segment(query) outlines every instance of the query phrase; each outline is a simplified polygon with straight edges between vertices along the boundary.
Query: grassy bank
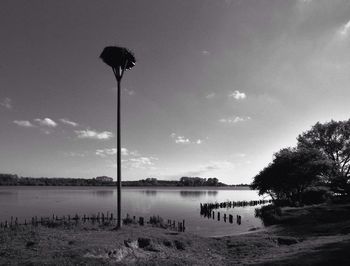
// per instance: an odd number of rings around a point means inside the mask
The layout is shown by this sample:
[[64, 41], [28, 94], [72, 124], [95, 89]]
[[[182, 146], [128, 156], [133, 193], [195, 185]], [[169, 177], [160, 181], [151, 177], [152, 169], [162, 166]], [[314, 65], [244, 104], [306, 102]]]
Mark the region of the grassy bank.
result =
[[63, 226], [48, 228], [43, 226], [22, 228], [14, 230], [5, 229], [0, 231], [0, 265], [235, 265], [239, 264], [250, 265], [274, 265], [278, 264], [293, 265], [347, 265], [350, 260], [350, 221], [349, 216], [350, 204], [324, 205], [300, 208], [282, 208], [280, 219], [284, 221], [278, 225], [270, 226], [263, 230], [249, 234], [216, 238], [206, 238], [188, 233], [181, 233], [154, 227], [149, 225], [143, 226], [134, 225], [124, 226], [120, 231], [114, 231], [112, 227], [95, 225]]

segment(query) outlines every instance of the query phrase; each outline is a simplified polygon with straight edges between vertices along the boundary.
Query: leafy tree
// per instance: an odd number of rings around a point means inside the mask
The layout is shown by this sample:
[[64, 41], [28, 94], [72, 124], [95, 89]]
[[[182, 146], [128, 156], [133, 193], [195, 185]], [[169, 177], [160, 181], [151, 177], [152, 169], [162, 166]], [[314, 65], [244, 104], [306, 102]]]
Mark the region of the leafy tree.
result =
[[292, 203], [301, 202], [303, 192], [318, 181], [320, 176], [328, 171], [331, 166], [330, 165], [329, 161], [322, 153], [315, 149], [291, 148], [285, 148], [274, 154], [273, 162], [271, 163], [256, 176], [251, 186], [254, 189], [258, 189], [260, 195], [265, 194], [269, 194], [273, 200], [286, 200]]
[[342, 121], [337, 121], [331, 120], [331, 121], [323, 124], [318, 122], [309, 131], [305, 132], [298, 136], [298, 148], [316, 149], [323, 153], [326, 156], [333, 162], [332, 172], [328, 175], [324, 176], [326, 182], [331, 184], [335, 192], [345, 194], [350, 192], [350, 120]]
[[104, 63], [105, 63], [112, 68], [115, 77], [117, 81], [117, 185], [118, 183], [117, 192], [118, 190], [117, 199], [117, 228], [121, 228], [121, 147], [120, 124], [120, 104], [121, 84], [121, 80], [123, 76], [125, 71], [130, 69], [135, 66], [136, 60], [132, 52], [125, 48], [113, 46], [109, 46], [105, 47], [100, 56]]

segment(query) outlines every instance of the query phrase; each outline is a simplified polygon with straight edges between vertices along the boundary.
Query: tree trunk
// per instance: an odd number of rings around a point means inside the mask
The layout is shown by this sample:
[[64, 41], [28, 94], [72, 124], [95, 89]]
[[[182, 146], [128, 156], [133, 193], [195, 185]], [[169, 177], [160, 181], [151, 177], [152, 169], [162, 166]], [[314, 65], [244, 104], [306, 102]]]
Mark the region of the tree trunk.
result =
[[120, 128], [121, 130], [120, 123], [120, 112], [121, 108], [120, 104], [121, 90], [121, 81], [119, 78], [117, 81], [118, 86], [117, 91], [117, 228], [121, 228], [121, 139]]

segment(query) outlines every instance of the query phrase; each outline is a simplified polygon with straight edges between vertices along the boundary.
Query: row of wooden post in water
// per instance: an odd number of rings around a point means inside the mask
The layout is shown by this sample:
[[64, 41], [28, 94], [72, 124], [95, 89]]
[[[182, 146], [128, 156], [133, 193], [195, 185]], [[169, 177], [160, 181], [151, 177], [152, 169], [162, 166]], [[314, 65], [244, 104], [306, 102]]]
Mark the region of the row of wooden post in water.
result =
[[272, 200], [255, 200], [251, 201], [230, 201], [218, 203], [200, 203], [200, 210], [201, 214], [208, 213], [208, 214], [212, 212], [213, 209], [226, 208], [242, 207], [251, 206], [255, 206], [272, 202]]
[[[227, 221], [232, 224], [234, 219], [233, 220], [234, 215], [224, 213], [223, 216], [223, 220], [226, 224]], [[203, 215], [209, 219], [211, 219], [209, 218], [215, 219], [215, 212], [213, 211], [209, 213], [201, 214], [202, 215]], [[242, 221], [242, 217], [240, 215], [236, 215], [236, 222], [239, 226], [240, 225]], [[217, 212], [217, 221], [220, 221], [221, 219], [221, 213], [219, 212]]]
[[[204, 216], [205, 217], [215, 219], [215, 214], [214, 209], [225, 208], [243, 207], [248, 206], [255, 206], [273, 202], [270, 200], [254, 200], [252, 201], [230, 201], [219, 203], [201, 203], [200, 206], [200, 215]], [[233, 223], [233, 215], [224, 213], [223, 218], [224, 222], [230, 221], [229, 222], [229, 223]], [[242, 222], [242, 218], [240, 215], [236, 215], [236, 222], [239, 226]], [[219, 211], [217, 211], [217, 215], [216, 216], [218, 221], [220, 221], [221, 217], [221, 215]]]
[[[96, 214], [89, 216], [85, 214], [80, 216], [77, 214], [73, 216], [69, 215], [60, 217], [56, 215], [53, 215], [49, 217], [41, 217], [35, 216], [28, 220], [24, 218], [24, 223], [20, 223], [18, 217], [11, 216], [10, 221], [0, 222], [0, 229], [4, 229], [8, 228], [13, 229], [17, 228], [20, 226], [26, 226], [30, 225], [35, 227], [39, 225], [50, 227], [55, 227], [61, 225], [75, 225], [77, 226], [79, 222], [87, 223], [88, 222], [95, 224], [95, 223], [107, 226], [110, 225], [114, 225], [116, 221], [112, 213], [106, 212], [108, 213], [99, 212], [96, 216]], [[146, 222], [145, 217], [139, 217], [138, 221], [134, 215], [132, 220], [128, 213], [126, 217], [127, 218], [123, 219], [123, 224], [138, 224], [143, 227], [147, 223], [157, 227], [169, 228], [181, 232], [185, 232], [185, 220], [180, 221], [182, 222], [168, 219], [166, 225], [162, 218], [158, 216], [151, 216], [148, 222]]]

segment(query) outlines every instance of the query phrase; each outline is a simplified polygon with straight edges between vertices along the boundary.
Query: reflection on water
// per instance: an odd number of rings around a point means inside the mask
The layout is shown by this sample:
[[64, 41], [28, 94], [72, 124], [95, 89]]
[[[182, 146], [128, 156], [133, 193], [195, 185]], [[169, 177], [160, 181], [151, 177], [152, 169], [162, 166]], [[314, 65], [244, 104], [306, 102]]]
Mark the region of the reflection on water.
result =
[[147, 196], [156, 196], [157, 192], [156, 190], [141, 190], [140, 193], [142, 193], [146, 195]]
[[168, 194], [169, 195], [171, 193], [180, 195], [181, 197], [188, 198], [196, 198], [210, 196], [214, 197], [217, 195], [218, 191], [210, 190], [177, 190], [167, 189], [161, 190], [163, 189], [157, 190], [152, 190], [147, 189], [143, 190], [139, 190], [138, 192], [143, 194], [147, 196], [157, 196], [157, 194], [162, 193]]
[[219, 192], [215, 191], [204, 191], [198, 190], [200, 191], [192, 190], [194, 191], [188, 190], [183, 190], [185, 191], [180, 191], [180, 196], [183, 197], [192, 197], [199, 198], [199, 197], [208, 195], [210, 196], [214, 196]]
[[114, 191], [112, 190], [98, 190], [96, 191], [92, 191], [93, 194], [99, 197], [112, 197], [114, 193]]
[[[229, 200], [233, 201], [254, 200], [260, 199], [256, 191], [246, 190], [219, 189], [193, 188], [126, 188], [124, 187], [122, 191], [122, 211], [123, 215], [129, 214], [130, 216], [143, 217], [148, 220], [151, 215], [158, 215], [164, 219], [179, 220], [185, 219], [186, 225], [186, 230], [195, 233], [205, 236], [215, 236], [229, 234], [235, 234], [245, 232], [254, 227], [259, 227], [263, 226], [260, 220], [254, 216], [254, 207], [233, 208], [222, 211], [221, 215], [234, 216], [238, 215], [242, 216], [242, 225], [225, 223], [222, 218], [219, 222], [217, 219], [203, 219], [200, 215], [200, 203], [205, 202], [209, 203], [222, 202]], [[60, 216], [71, 214], [88, 215], [96, 214], [98, 212], [113, 212], [116, 216], [117, 198], [117, 187], [0, 187], [0, 221], [9, 220], [11, 216], [18, 217], [20, 221], [25, 219], [29, 219], [33, 216], [49, 216], [53, 214]]]

